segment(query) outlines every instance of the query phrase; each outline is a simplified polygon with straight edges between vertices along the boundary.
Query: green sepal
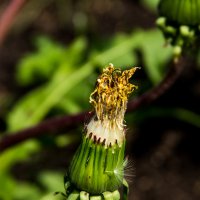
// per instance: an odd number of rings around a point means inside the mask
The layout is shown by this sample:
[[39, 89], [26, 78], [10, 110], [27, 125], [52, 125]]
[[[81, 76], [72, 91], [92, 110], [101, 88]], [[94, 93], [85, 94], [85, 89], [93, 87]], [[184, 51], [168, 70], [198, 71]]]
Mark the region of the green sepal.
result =
[[100, 142], [100, 139], [98, 140], [84, 135], [81, 144], [76, 153], [73, 159], [69, 169], [69, 179], [72, 184], [76, 188], [81, 191], [85, 191], [91, 194], [100, 194], [106, 191], [110, 191], [112, 192], [118, 189], [122, 185], [123, 177], [123, 167], [125, 144], [125, 140], [120, 146], [116, 143], [113, 145], [105, 146], [105, 142]]
[[102, 200], [102, 197], [100, 196], [92, 196], [91, 195], [90, 200]]
[[67, 198], [67, 200], [77, 200], [78, 199], [80, 195], [78, 191], [74, 190]]
[[86, 191], [81, 191], [80, 194], [80, 200], [89, 200], [89, 193], [85, 192]]
[[120, 200], [120, 194], [118, 190], [117, 190], [113, 192], [108, 192], [108, 191], [103, 193], [103, 196], [105, 200]]
[[107, 191], [108, 192], [104, 192], [103, 195], [104, 199], [107, 200], [113, 200], [113, 194], [112, 193]]
[[113, 200], [120, 200], [120, 194], [118, 190], [117, 190], [112, 193], [113, 195]]

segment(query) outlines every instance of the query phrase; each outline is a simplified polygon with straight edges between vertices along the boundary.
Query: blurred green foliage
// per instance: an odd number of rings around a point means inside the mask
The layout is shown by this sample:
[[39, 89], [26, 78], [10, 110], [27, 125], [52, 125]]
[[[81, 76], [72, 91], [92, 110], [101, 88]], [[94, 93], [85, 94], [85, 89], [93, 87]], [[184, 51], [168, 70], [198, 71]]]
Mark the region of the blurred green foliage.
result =
[[[141, 62], [145, 65], [141, 69], [148, 76], [148, 87], [158, 84], [162, 80], [168, 69], [166, 63], [172, 59], [172, 50], [163, 46], [164, 42], [161, 33], [157, 30], [151, 30], [136, 30], [130, 34], [117, 34], [107, 40], [109, 41], [103, 45], [89, 46], [89, 41], [84, 37], [78, 37], [69, 45], [60, 44], [47, 37], [38, 37], [34, 42], [36, 50], [28, 54], [21, 59], [18, 64], [16, 78], [20, 86], [26, 88], [30, 88], [13, 106], [7, 116], [7, 131], [16, 131], [36, 124], [52, 115], [73, 114], [90, 108], [88, 103], [89, 95], [93, 89], [96, 78], [100, 69], [109, 63], [113, 63], [116, 67], [128, 68], [132, 66], [138, 66]], [[30, 199], [34, 200], [38, 199], [45, 200], [62, 199], [62, 196], [53, 196], [53, 192], [63, 190], [63, 173], [52, 171], [41, 171], [36, 178], [38, 185], [33, 183], [16, 181], [11, 174], [11, 170], [16, 163], [23, 160], [31, 160], [31, 155], [40, 151], [43, 147], [41, 143], [37, 140], [29, 140], [0, 154], [0, 199], [7, 200], [23, 200]], [[170, 115], [198, 126], [199, 116], [186, 110], [178, 108], [172, 111], [162, 109], [152, 112], [151, 110], [138, 114], [137, 119], [143, 119], [153, 114], [162, 115], [167, 113]], [[58, 146], [68, 145], [72, 143], [74, 138], [71, 134], [61, 136], [57, 137], [56, 142]]]
[[[137, 66], [139, 61], [137, 53], [139, 50], [142, 54], [145, 67], [141, 70], [145, 70], [152, 84], [157, 84], [162, 78], [165, 73], [165, 63], [171, 59], [171, 50], [162, 47], [163, 41], [161, 34], [158, 30], [151, 30], [147, 31], [139, 30], [128, 35], [124, 34], [118, 34], [111, 38], [107, 45], [89, 48], [87, 39], [83, 37], [75, 39], [72, 43], [67, 46], [62, 45], [46, 37], [37, 37], [34, 43], [36, 50], [23, 57], [18, 64], [17, 69], [17, 74], [16, 78], [21, 87], [31, 87], [33, 88], [17, 101], [7, 116], [7, 121], [8, 131], [14, 131], [28, 127], [38, 123], [53, 113], [56, 114], [76, 113], [89, 108], [88, 98], [94, 86], [95, 80], [98, 75], [97, 72], [110, 62], [119, 67], [126, 67]], [[36, 140], [31, 140], [7, 150], [0, 155], [0, 188], [4, 188], [0, 192], [0, 198], [7, 200], [16, 199], [27, 199], [27, 196], [32, 199], [47, 199], [46, 194], [62, 189], [62, 180], [60, 181], [63, 175], [61, 174], [42, 172], [38, 176], [38, 182], [46, 188], [42, 191], [35, 186], [29, 183], [22, 183], [16, 182], [10, 174], [10, 170], [15, 163], [26, 159], [30, 159], [31, 154], [39, 152], [42, 147], [40, 143]], [[65, 144], [70, 144], [70, 137], [67, 137]], [[57, 140], [62, 142], [65, 139]]]
[[154, 11], [155, 13], [157, 10], [157, 6], [159, 2], [159, 0], [141, 0], [141, 1], [144, 5], [145, 6], [150, 10]]
[[88, 51], [87, 46], [87, 42], [85, 38], [78, 38], [67, 48], [62, 47], [46, 38], [39, 38], [36, 42], [36, 44], [38, 51], [26, 56], [19, 64], [18, 68], [17, 79], [21, 85], [28, 85], [39, 79], [46, 80], [45, 82], [26, 95], [18, 101], [8, 116], [8, 124], [9, 130], [15, 130], [27, 127], [35, 124], [42, 120], [52, 109], [65, 108], [64, 112], [71, 113], [80, 112], [83, 108], [87, 108], [89, 94], [92, 90], [93, 85], [90, 81], [90, 77], [94, 77], [95, 66], [104, 66], [111, 62], [116, 66], [129, 66], [137, 65], [137, 60], [136, 49], [142, 52], [144, 56], [145, 69], [152, 83], [155, 84], [159, 82], [165, 72], [163, 68], [165, 63], [171, 58], [171, 52], [169, 48], [162, 48], [163, 39], [159, 31], [154, 30], [146, 32], [139, 30], [130, 35], [116, 35], [110, 42], [109, 47], [106, 47], [100, 51], [95, 49]]

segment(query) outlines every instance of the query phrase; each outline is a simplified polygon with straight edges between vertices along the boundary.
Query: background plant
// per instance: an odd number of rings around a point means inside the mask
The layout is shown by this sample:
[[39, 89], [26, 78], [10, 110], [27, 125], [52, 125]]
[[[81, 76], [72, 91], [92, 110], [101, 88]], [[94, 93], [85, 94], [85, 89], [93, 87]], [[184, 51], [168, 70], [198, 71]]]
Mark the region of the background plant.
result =
[[[2, 41], [0, 58], [1, 72], [0, 78], [1, 84], [0, 100], [1, 132], [2, 141], [8, 133], [16, 134], [16, 131], [35, 125], [46, 119], [56, 118], [56, 116], [69, 115], [89, 110], [88, 97], [93, 88], [94, 82], [102, 67], [111, 62], [120, 67], [141, 66], [142, 68], [137, 76], [137, 83], [140, 89], [135, 96], [139, 96], [160, 83], [171, 67], [172, 51], [170, 47], [164, 48], [164, 40], [160, 32], [154, 25], [157, 1], [138, 1], [125, 3], [121, 1], [114, 3], [91, 1], [80, 3], [58, 0], [60, 1], [21, 1], [24, 6], [20, 8], [15, 22], [10, 31], [10, 35], [4, 34], [7, 38]], [[189, 165], [184, 177], [195, 177], [191, 170], [198, 168], [198, 159], [193, 159], [192, 154], [198, 150], [197, 144], [200, 120], [198, 101], [199, 103], [198, 82], [199, 69], [195, 59], [183, 60], [188, 66], [179, 80], [173, 88], [149, 107], [143, 107], [138, 111], [130, 112], [126, 119], [130, 128], [128, 150], [129, 154], [134, 156], [137, 163], [137, 191], [132, 192], [137, 196], [145, 199], [150, 190], [153, 199], [158, 199], [167, 192], [163, 189], [160, 195], [154, 182], [158, 182], [164, 189], [168, 182], [157, 176], [164, 176], [166, 164], [169, 159], [168, 171], [176, 181], [181, 181], [182, 174], [178, 173], [179, 165], [183, 164]], [[51, 192], [57, 191], [64, 187], [62, 178], [71, 157], [80, 137], [81, 123], [77, 123], [69, 130], [63, 126], [57, 131], [58, 135], [49, 134], [44, 132], [39, 134], [34, 138], [2, 151], [0, 158], [0, 199], [43, 199], [60, 198], [51, 196]], [[186, 200], [189, 194], [198, 199], [198, 181], [191, 178], [187, 181], [193, 185], [193, 190], [185, 189], [188, 183], [180, 184], [179, 190], [183, 191]], [[1, 6], [2, 13], [6, 9], [10, 2], [4, 2]], [[108, 23], [102, 24], [100, 18], [108, 16]], [[176, 161], [179, 152], [184, 158], [180, 161]], [[174, 195], [180, 195], [177, 191], [173, 190]], [[183, 138], [189, 138], [188, 143]], [[150, 168], [145, 168], [147, 162]], [[149, 128], [144, 130], [144, 125]], [[117, 9], [118, 12], [110, 12]], [[30, 10], [34, 10], [31, 16]], [[147, 160], [146, 156], [152, 158]], [[130, 17], [127, 13], [132, 13]], [[163, 129], [158, 124], [163, 125]], [[191, 164], [187, 161], [191, 159]]]

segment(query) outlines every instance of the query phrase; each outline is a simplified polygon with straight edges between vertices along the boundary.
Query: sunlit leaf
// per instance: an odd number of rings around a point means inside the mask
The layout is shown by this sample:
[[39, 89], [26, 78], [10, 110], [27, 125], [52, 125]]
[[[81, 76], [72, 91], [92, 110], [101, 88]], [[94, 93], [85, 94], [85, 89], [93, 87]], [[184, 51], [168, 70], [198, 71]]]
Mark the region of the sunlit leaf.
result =
[[146, 7], [150, 10], [154, 12], [158, 11], [157, 10], [157, 8], [159, 1], [160, 0], [141, 0], [141, 1], [145, 7]]

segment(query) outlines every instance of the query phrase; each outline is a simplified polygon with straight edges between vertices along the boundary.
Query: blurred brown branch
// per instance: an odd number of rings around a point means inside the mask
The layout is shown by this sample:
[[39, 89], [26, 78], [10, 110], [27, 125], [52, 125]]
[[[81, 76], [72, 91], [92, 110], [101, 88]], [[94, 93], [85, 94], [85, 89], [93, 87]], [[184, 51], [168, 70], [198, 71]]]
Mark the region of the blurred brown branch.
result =
[[0, 150], [1, 152], [10, 147], [22, 142], [31, 138], [35, 138], [39, 137], [43, 135], [50, 134], [55, 134], [64, 130], [66, 131], [74, 128], [79, 124], [84, 121], [85, 117], [86, 116], [88, 112], [84, 112], [76, 115], [67, 116], [57, 117], [44, 121], [37, 125], [23, 130], [19, 131], [15, 133], [10, 133], [3, 137], [0, 141]]
[[12, 0], [7, 7], [3, 13], [0, 18], [0, 45], [2, 44], [9, 30], [15, 19], [15, 18], [27, 0]]
[[[0, 141], [0, 150], [1, 152], [12, 146], [16, 145], [22, 142], [31, 138], [37, 138], [43, 135], [61, 133], [62, 130], [66, 131], [72, 129], [76, 127], [80, 124], [84, 122], [85, 117], [88, 113], [89, 112], [85, 112], [74, 115], [58, 117], [47, 120], [37, 125], [14, 133], [10, 133], [3, 137]], [[166, 76], [160, 84], [154, 88], [133, 100], [132, 100], [128, 103], [128, 107], [127, 112], [131, 112], [149, 104], [156, 99], [165, 92], [166, 92], [179, 76], [184, 67], [187, 63], [185, 59], [181, 59], [176, 63], [172, 63], [172, 65], [169, 71]]]
[[129, 102], [127, 112], [130, 112], [137, 109], [141, 107], [149, 104], [153, 101], [155, 100], [169, 89], [173, 84], [179, 76], [184, 67], [187, 63], [186, 59], [180, 58], [178, 62], [174, 62], [170, 65], [172, 65], [170, 69], [165, 77], [158, 86], [155, 87], [145, 93], [139, 97]]

